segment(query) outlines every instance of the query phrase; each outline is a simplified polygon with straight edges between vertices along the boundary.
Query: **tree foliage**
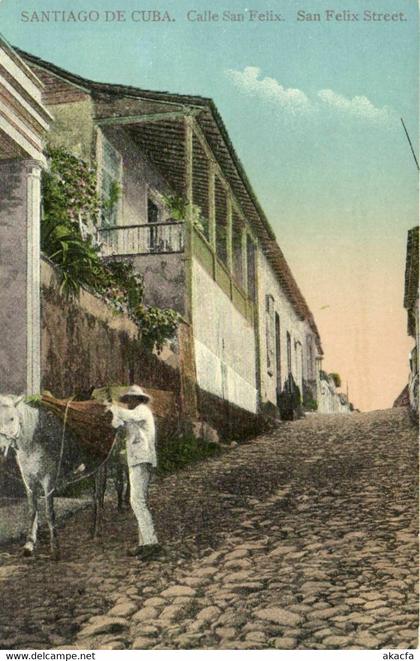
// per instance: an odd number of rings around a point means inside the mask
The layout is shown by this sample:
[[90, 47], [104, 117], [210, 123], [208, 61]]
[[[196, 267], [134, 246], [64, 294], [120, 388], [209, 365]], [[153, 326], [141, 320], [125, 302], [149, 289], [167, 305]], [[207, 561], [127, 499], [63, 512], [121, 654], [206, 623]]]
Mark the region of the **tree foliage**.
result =
[[330, 373], [329, 376], [333, 381], [336, 388], [340, 388], [342, 384], [341, 378], [339, 374], [337, 373]]

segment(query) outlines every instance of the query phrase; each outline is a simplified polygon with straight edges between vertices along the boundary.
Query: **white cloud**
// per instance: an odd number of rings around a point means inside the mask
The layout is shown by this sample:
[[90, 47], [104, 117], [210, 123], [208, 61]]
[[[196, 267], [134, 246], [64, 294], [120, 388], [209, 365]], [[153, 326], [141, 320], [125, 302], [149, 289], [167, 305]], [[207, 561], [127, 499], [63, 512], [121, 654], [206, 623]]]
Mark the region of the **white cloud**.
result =
[[278, 105], [283, 108], [293, 112], [301, 112], [310, 109], [310, 102], [305, 93], [298, 89], [284, 87], [275, 79], [270, 77], [260, 78], [261, 70], [259, 67], [249, 66], [242, 71], [232, 70], [227, 70], [226, 74], [238, 88], [247, 93], [262, 97], [267, 100]]
[[261, 76], [261, 68], [254, 66], [246, 66], [243, 71], [230, 69], [225, 71], [226, 76], [231, 80], [238, 89], [247, 94], [259, 97], [266, 101], [276, 105], [284, 111], [294, 114], [317, 111], [328, 108], [333, 111], [337, 111], [360, 119], [378, 123], [389, 122], [394, 112], [388, 107], [377, 108], [366, 96], [356, 96], [352, 98], [348, 98], [329, 89], [320, 90], [312, 100], [303, 91], [295, 88], [287, 88], [274, 78]]
[[365, 96], [356, 96], [350, 99], [329, 89], [325, 89], [318, 92], [318, 96], [322, 103], [326, 104], [332, 108], [342, 112], [348, 113], [356, 117], [373, 121], [385, 122], [389, 120], [391, 113], [390, 109], [386, 107], [378, 108]]

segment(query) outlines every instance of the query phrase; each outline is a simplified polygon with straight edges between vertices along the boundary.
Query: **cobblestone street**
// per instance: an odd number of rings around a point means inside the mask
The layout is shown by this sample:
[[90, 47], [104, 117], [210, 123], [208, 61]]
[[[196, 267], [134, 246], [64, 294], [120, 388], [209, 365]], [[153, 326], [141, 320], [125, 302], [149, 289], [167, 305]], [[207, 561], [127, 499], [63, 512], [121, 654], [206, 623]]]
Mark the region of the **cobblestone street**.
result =
[[49, 561], [47, 540], [42, 539], [35, 559], [23, 559], [18, 545], [1, 546], [0, 576], [2, 598], [0, 620], [3, 648], [175, 649], [180, 648], [223, 649], [349, 649], [408, 648], [417, 646], [417, 435], [404, 408], [362, 414], [308, 417], [302, 421], [281, 424], [275, 431], [235, 448], [220, 457], [193, 466], [177, 474], [155, 481], [151, 494], [151, 506], [165, 552], [162, 560], [144, 564], [126, 556], [126, 547], [136, 543], [136, 525], [131, 511], [119, 515], [113, 502], [107, 504], [104, 539], [94, 544], [88, 536], [91, 512], [87, 509], [70, 518], [60, 532], [63, 559], [59, 562]]

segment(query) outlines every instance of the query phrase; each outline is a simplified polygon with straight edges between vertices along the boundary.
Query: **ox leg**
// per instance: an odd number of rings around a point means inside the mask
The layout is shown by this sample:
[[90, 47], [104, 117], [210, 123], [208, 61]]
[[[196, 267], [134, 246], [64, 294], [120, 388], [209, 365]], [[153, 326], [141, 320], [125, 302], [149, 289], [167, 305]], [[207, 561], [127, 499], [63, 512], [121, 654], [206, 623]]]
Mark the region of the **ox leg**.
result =
[[123, 469], [123, 473], [125, 478], [126, 486], [124, 501], [127, 508], [130, 506], [130, 495], [131, 491], [130, 484], [129, 476], [128, 467], [127, 465], [124, 465]]
[[103, 520], [104, 499], [106, 484], [106, 466], [101, 466], [97, 472], [94, 479], [93, 506], [93, 518], [92, 537], [96, 538], [100, 536], [102, 532]]
[[106, 487], [108, 472], [108, 466], [106, 462], [101, 468], [100, 470], [101, 474], [99, 485], [100, 493], [99, 495], [100, 499], [100, 504], [102, 511], [104, 507], [104, 502]]
[[123, 502], [124, 480], [124, 473], [122, 465], [117, 461], [115, 468], [115, 486], [117, 494], [117, 508], [120, 513], [123, 508]]
[[47, 523], [49, 528], [50, 536], [50, 545], [52, 558], [57, 561], [60, 557], [60, 553], [56, 525], [54, 505], [54, 498], [53, 493], [45, 496], [45, 507]]
[[23, 548], [23, 554], [30, 557], [33, 553], [37, 538], [38, 522], [38, 501], [36, 493], [28, 488], [27, 490], [28, 514], [28, 525], [26, 542]]

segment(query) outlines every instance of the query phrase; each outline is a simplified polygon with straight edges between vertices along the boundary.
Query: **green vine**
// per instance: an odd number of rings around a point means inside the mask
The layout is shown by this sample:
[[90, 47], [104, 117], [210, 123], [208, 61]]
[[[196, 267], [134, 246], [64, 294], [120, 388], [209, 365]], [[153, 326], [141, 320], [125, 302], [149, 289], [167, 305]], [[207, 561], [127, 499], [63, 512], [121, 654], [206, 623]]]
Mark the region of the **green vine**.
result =
[[53, 148], [49, 147], [46, 154], [49, 162], [49, 170], [43, 173], [43, 196], [44, 210], [47, 210], [49, 215], [57, 220], [78, 222], [81, 220], [87, 223], [91, 222], [96, 225], [101, 202], [97, 194], [97, 177], [96, 168], [92, 168], [84, 161], [74, 156], [62, 148]]
[[121, 186], [118, 181], [112, 181], [109, 188], [108, 197], [103, 197], [101, 201], [101, 215], [102, 221], [106, 223], [108, 221], [113, 218], [118, 203], [121, 197], [122, 191]]
[[94, 245], [92, 235], [82, 236], [81, 221], [86, 226], [94, 227], [104, 211], [112, 209], [118, 201], [121, 191], [119, 185], [111, 189], [109, 199], [101, 202], [97, 194], [97, 179], [96, 170], [63, 149], [51, 149], [47, 151], [49, 169], [42, 174], [42, 193], [43, 209], [41, 225], [41, 248], [48, 258], [59, 267], [61, 276], [60, 290], [68, 299], [76, 296], [82, 286], [100, 295], [114, 308], [121, 312], [126, 312], [139, 328], [143, 342], [150, 349], [162, 350], [164, 342], [174, 337], [180, 316], [173, 309], [160, 309], [143, 305], [144, 284], [142, 276], [135, 272], [132, 264], [118, 260], [104, 262], [100, 256], [98, 246]]
[[174, 336], [180, 319], [179, 313], [172, 309], [163, 309], [152, 307], [147, 307], [141, 304], [135, 308], [133, 316], [142, 331], [142, 338], [148, 348], [152, 349], [155, 348], [159, 352], [162, 350], [165, 340]]
[[[188, 211], [188, 201], [180, 195], [163, 195], [163, 201], [172, 219], [179, 222], [185, 221]], [[198, 205], [192, 204], [191, 209], [192, 222], [193, 226], [201, 232], [204, 233], [208, 222], [202, 215], [201, 209]]]

